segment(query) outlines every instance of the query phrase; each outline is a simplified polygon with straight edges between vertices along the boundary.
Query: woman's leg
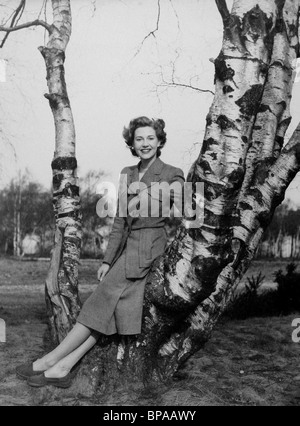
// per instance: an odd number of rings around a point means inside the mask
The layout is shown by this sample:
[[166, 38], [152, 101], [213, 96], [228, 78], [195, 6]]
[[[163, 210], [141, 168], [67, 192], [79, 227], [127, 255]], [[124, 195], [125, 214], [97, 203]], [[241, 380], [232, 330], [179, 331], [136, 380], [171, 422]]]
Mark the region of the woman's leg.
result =
[[93, 348], [97, 341], [99, 336], [98, 333], [93, 333], [85, 342], [72, 352], [68, 355], [56, 363], [53, 367], [49, 369], [45, 373], [46, 378], [60, 378], [65, 377], [78, 362], [89, 350]]
[[33, 363], [33, 371], [45, 371], [52, 367], [83, 344], [85, 342], [88, 340], [92, 333], [92, 330], [83, 325], [77, 322], [72, 330], [60, 344], [60, 345], [51, 352], [43, 357], [44, 358], [39, 359]]

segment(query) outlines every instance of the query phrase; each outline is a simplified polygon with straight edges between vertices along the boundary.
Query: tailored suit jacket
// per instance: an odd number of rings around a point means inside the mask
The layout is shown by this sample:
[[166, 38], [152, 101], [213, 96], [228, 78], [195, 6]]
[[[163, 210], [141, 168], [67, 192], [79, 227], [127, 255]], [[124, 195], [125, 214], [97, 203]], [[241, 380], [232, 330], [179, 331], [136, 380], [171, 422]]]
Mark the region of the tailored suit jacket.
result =
[[[157, 157], [139, 181], [139, 166], [141, 162], [133, 166], [125, 167], [121, 172], [119, 188], [119, 195], [117, 211], [103, 262], [112, 266], [120, 256], [126, 245], [126, 259], [125, 266], [126, 278], [142, 278], [148, 273], [153, 260], [164, 253], [167, 243], [167, 235], [164, 227], [166, 218], [170, 216], [170, 208], [175, 204], [179, 211], [183, 208], [184, 197], [183, 193], [184, 175], [181, 169], [165, 163]], [[160, 190], [166, 184], [172, 185], [173, 190], [164, 192]]]

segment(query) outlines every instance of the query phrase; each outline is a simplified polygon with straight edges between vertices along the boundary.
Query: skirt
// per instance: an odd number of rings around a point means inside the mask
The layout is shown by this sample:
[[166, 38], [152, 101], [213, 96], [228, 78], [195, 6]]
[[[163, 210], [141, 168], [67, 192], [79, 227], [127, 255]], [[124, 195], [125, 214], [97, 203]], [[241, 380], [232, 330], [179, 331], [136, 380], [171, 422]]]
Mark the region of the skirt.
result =
[[117, 333], [123, 335], [135, 335], [141, 333], [144, 294], [147, 275], [142, 278], [126, 278], [125, 271], [126, 246], [121, 255], [114, 264], [102, 280], [97, 288], [84, 304], [77, 321], [89, 328], [106, 335], [112, 335]]

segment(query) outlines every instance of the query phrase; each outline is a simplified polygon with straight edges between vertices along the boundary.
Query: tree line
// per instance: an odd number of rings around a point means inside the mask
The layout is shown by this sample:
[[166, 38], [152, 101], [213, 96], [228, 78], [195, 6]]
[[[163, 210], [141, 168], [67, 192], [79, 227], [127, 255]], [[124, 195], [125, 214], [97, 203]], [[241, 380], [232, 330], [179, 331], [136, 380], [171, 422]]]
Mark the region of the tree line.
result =
[[[0, 190], [0, 255], [30, 256], [49, 257], [51, 253], [55, 231], [55, 226], [52, 191], [43, 187], [42, 185], [32, 179], [27, 172], [17, 178], [11, 180], [9, 184]], [[104, 172], [90, 171], [80, 179], [81, 197], [81, 201], [83, 220], [82, 257], [101, 258], [104, 248], [101, 232], [102, 228], [108, 225], [109, 221], [104, 218], [98, 217], [96, 213], [96, 205], [99, 198], [96, 189], [98, 183], [104, 175]]]
[[[9, 184], [0, 191], [0, 255], [28, 256], [49, 257], [52, 249], [55, 230], [55, 226], [52, 197], [52, 193], [30, 177], [29, 173], [27, 172], [16, 179], [12, 179]], [[99, 198], [96, 187], [105, 173], [92, 170], [80, 179], [82, 213], [83, 219], [82, 258], [90, 258], [101, 259], [105, 250], [111, 226], [111, 220], [99, 217], [96, 213], [96, 205]], [[285, 203], [278, 208], [270, 226], [265, 233], [257, 254], [258, 257], [281, 257], [284, 252], [297, 253], [288, 257], [300, 257], [300, 253], [288, 245], [295, 245], [300, 237], [300, 208], [296, 209]], [[167, 223], [167, 232], [170, 240], [174, 237], [178, 220], [170, 218]]]

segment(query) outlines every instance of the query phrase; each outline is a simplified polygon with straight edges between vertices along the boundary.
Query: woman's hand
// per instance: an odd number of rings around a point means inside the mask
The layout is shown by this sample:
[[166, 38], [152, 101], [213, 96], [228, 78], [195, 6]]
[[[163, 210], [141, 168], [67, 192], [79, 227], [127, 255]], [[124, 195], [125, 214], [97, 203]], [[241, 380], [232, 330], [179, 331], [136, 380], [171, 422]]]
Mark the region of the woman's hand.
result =
[[99, 281], [103, 281], [102, 280], [107, 273], [110, 267], [110, 265], [106, 263], [103, 263], [100, 267], [97, 273], [97, 277]]

